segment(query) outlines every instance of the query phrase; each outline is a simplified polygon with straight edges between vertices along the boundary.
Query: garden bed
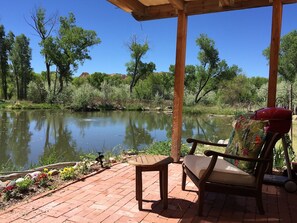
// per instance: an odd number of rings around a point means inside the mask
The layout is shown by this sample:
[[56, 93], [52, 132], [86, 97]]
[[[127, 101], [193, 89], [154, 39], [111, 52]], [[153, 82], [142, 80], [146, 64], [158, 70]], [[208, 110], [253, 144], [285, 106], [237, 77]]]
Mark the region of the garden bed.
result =
[[[36, 171], [28, 173], [24, 172], [24, 177], [20, 177], [16, 179], [11, 179], [12, 177], [8, 174], [7, 180], [3, 181], [3, 175], [2, 178], [0, 190], [0, 210], [6, 209], [11, 206], [22, 201], [27, 201], [40, 194], [56, 190], [77, 181], [97, 173], [105, 169], [101, 167], [100, 163], [93, 163], [89, 165], [85, 163], [80, 162], [74, 166], [68, 166], [61, 169], [60, 170], [56, 169], [48, 170], [50, 169], [45, 168], [41, 171]], [[13, 175], [21, 176], [21, 173], [12, 174]]]

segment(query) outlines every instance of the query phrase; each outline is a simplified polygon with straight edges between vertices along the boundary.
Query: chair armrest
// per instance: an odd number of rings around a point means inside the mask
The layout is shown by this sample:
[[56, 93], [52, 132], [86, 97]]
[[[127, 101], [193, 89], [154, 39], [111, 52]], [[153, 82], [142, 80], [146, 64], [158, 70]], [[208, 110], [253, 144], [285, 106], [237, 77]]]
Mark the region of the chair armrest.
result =
[[198, 143], [200, 144], [209, 145], [221, 147], [225, 147], [228, 145], [226, 144], [222, 144], [210, 142], [197, 139], [189, 138], [187, 140], [188, 143], [195, 143], [195, 141], [198, 145]]
[[241, 160], [245, 161], [260, 162], [269, 162], [270, 160], [270, 159], [254, 158], [242, 157], [228, 154], [222, 153], [215, 151], [211, 150], [207, 150], [203, 153], [207, 156], [220, 156], [226, 158]]
[[226, 144], [220, 144], [206, 141], [190, 138], [188, 138], [187, 141], [189, 143], [193, 143], [192, 147], [189, 153], [191, 155], [193, 155], [195, 152], [197, 145], [198, 144], [209, 145], [219, 147], [225, 147], [228, 145]]

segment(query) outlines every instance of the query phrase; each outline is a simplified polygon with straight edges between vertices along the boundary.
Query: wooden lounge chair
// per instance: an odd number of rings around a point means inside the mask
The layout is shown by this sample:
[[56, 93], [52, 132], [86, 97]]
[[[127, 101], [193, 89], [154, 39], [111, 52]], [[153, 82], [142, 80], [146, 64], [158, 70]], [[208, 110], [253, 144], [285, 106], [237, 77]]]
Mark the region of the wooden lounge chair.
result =
[[[260, 214], [265, 214], [262, 201], [262, 186], [264, 175], [272, 156], [274, 147], [277, 141], [281, 138], [283, 134], [289, 131], [291, 125], [292, 111], [280, 108], [266, 108], [258, 111], [250, 118], [240, 117], [236, 123], [231, 137], [230, 137], [228, 145], [222, 144], [218, 144], [189, 138], [186, 142], [192, 143], [192, 147], [188, 155], [184, 157], [183, 166], [182, 189], [185, 190], [187, 175], [198, 188], [199, 197], [198, 202], [199, 206], [197, 214], [202, 215], [205, 192], [213, 192], [226, 193], [245, 196], [251, 196], [256, 198], [258, 209]], [[209, 150], [205, 151], [203, 156], [194, 155], [198, 144], [214, 146], [226, 147], [225, 153], [221, 153]]]

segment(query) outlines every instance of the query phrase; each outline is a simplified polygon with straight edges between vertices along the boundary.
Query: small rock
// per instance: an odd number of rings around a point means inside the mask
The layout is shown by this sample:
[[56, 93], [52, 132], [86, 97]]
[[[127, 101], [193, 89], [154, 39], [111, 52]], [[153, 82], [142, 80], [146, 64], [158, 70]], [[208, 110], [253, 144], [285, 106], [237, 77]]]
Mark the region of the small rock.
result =
[[218, 142], [218, 144], [224, 144], [224, 140], [222, 139], [221, 138]]
[[5, 183], [1, 181], [0, 182], [0, 191], [1, 191], [6, 187], [6, 183]]
[[35, 180], [41, 173], [41, 171], [34, 171], [36, 172], [29, 173], [25, 176], [29, 176], [31, 179]]
[[24, 178], [18, 178], [16, 181], [16, 183], [19, 183], [24, 181]]
[[114, 157], [110, 157], [109, 160], [110, 163], [116, 163], [116, 159]]

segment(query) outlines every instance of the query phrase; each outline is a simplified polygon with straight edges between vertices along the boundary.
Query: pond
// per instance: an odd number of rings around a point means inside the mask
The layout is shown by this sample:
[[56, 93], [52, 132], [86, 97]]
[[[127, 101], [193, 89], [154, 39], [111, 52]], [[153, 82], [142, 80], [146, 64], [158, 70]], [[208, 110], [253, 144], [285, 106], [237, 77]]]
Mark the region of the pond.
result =
[[[0, 165], [7, 167], [16, 167], [19, 169], [28, 169], [31, 165], [35, 165], [42, 161], [45, 163], [57, 158], [64, 161], [70, 161], [77, 160], [81, 153], [91, 153], [111, 151], [117, 153], [132, 148], [140, 150], [154, 142], [171, 140], [172, 128], [172, 115], [163, 113], [151, 112], [127, 112], [122, 111], [100, 112], [76, 112], [57, 110], [15, 110], [11, 111], [0, 111]], [[205, 115], [183, 115], [183, 122], [182, 141], [185, 142], [188, 137], [198, 138], [215, 142], [221, 139], [228, 139], [231, 129], [232, 117], [225, 117]]]

